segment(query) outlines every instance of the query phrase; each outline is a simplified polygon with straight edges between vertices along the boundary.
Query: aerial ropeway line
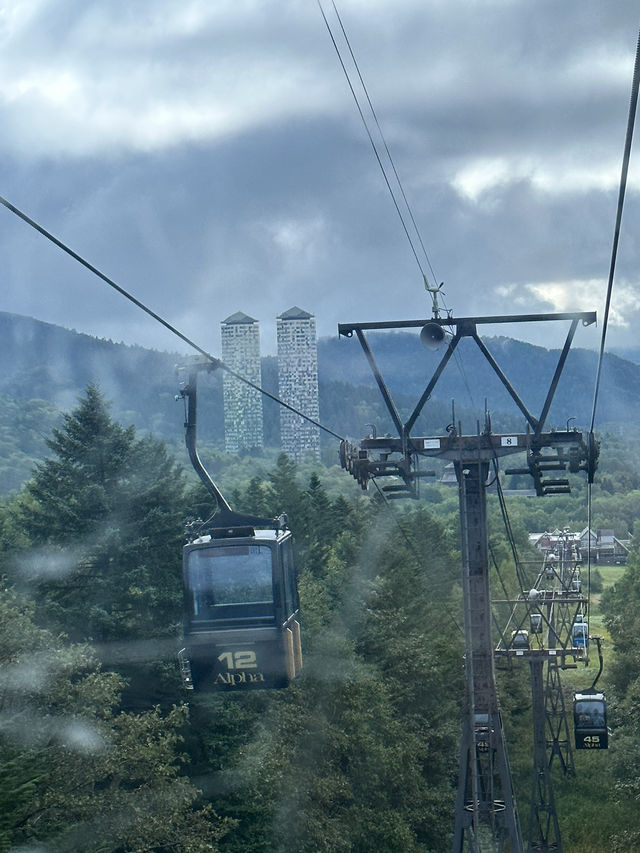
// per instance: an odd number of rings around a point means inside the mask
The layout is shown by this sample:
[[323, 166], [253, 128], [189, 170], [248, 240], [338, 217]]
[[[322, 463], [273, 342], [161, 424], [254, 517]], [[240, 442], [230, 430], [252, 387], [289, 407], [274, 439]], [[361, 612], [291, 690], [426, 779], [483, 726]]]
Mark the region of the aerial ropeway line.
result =
[[239, 381], [257, 391], [322, 430], [340, 440], [342, 436], [317, 420], [302, 412], [293, 406], [240, 374], [222, 361], [209, 353], [181, 331], [88, 261], [6, 199], [0, 196], [0, 203], [19, 218], [75, 260], [108, 285], [197, 352], [210, 363], [212, 367], [222, 369]]

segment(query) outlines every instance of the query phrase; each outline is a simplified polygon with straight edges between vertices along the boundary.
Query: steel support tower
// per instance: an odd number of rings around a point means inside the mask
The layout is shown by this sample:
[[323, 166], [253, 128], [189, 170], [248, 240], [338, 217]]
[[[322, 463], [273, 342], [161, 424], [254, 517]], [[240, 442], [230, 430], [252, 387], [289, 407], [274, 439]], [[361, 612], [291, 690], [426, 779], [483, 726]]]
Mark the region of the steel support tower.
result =
[[[562, 534], [553, 574], [547, 570], [559, 588], [555, 603], [549, 612], [548, 646], [555, 649], [559, 642], [561, 646], [571, 646], [570, 630], [577, 613], [586, 613], [587, 600], [581, 593], [580, 562], [580, 552], [568, 543], [566, 534]], [[558, 658], [548, 660], [544, 692], [544, 703], [546, 720], [547, 746], [549, 753], [549, 767], [551, 768], [556, 757], [564, 775], [575, 776], [575, 765], [571, 744]], [[568, 664], [563, 657], [563, 664], [565, 668], [571, 667], [575, 668], [576, 664]], [[588, 653], [584, 649], [584, 663], [588, 664]]]
[[[349, 337], [356, 333], [397, 431], [397, 436], [368, 436], [355, 446], [343, 439], [340, 449], [341, 463], [365, 489], [372, 478], [395, 478], [380, 490], [390, 497], [418, 497], [420, 480], [428, 473], [419, 469], [420, 456], [453, 461], [459, 489], [465, 640], [465, 693], [455, 820], [452, 853], [524, 853], [495, 679], [494, 662], [496, 645], [492, 630], [487, 525], [486, 483], [490, 465], [502, 456], [526, 453], [526, 467], [515, 470], [532, 476], [537, 495], [569, 493], [569, 480], [558, 477], [558, 471], [585, 472], [592, 483], [599, 449], [591, 433], [586, 441], [577, 429], [544, 431], [544, 426], [578, 323], [594, 324], [596, 313], [448, 318], [440, 318], [435, 309], [433, 319], [339, 325], [339, 334]], [[495, 435], [486, 414], [483, 432], [465, 436], [453, 418], [445, 436], [414, 437], [410, 433], [450, 358], [463, 337], [473, 340], [524, 416], [528, 427], [525, 434]], [[476, 331], [479, 324], [570, 320], [570, 328], [539, 416], [532, 415]], [[445, 352], [409, 418], [403, 422], [381, 374], [365, 334], [368, 330], [421, 328], [420, 339], [431, 349], [445, 341], [448, 328], [450, 337]], [[536, 716], [539, 731], [538, 748], [533, 762], [539, 792], [537, 814], [542, 816], [528, 849], [547, 849], [538, 845], [542, 835], [555, 845], [559, 838], [546, 757], [544, 694], [540, 688]], [[513, 650], [503, 646], [505, 656], [513, 656]], [[536, 678], [543, 673], [536, 661]], [[557, 653], [545, 650], [541, 658]]]
[[575, 776], [575, 765], [571, 746], [564, 695], [558, 662], [550, 659], [547, 665], [544, 708], [547, 727], [547, 747], [549, 751], [549, 768], [553, 766], [554, 759], [557, 758], [564, 775]]
[[453, 846], [454, 853], [461, 853], [466, 848], [473, 852], [491, 848], [481, 845], [483, 825], [494, 849], [501, 850], [508, 839], [510, 851], [523, 851], [523, 846], [495, 681], [489, 578], [489, 561], [486, 504], [486, 485], [490, 462], [485, 441], [481, 436], [476, 448], [470, 448], [469, 458], [454, 462], [458, 482], [462, 541], [464, 622], [466, 654], [465, 661], [465, 683], [466, 687]]
[[530, 658], [532, 703], [533, 709], [533, 762], [528, 853], [555, 851], [562, 853], [562, 845], [553, 791], [550, 766], [547, 755], [545, 696], [543, 677], [544, 658]]

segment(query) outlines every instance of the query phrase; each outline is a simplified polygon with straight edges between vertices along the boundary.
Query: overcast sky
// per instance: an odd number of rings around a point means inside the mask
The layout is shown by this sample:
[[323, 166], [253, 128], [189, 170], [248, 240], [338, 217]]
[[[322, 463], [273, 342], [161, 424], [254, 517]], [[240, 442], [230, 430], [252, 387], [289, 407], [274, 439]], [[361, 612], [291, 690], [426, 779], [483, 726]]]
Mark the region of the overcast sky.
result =
[[[295, 304], [315, 314], [320, 336], [335, 335], [338, 322], [417, 318], [431, 314], [422, 278], [315, 0], [8, 0], [0, 8], [0, 193], [207, 350], [220, 353], [220, 322], [239, 309], [260, 320], [263, 353], [275, 352], [275, 317]], [[456, 316], [591, 310], [603, 311], [638, 30], [639, 3], [621, 0], [335, 0], [438, 281], [444, 281], [444, 303]], [[182, 349], [181, 342], [0, 206], [1, 308], [103, 337], [165, 349]], [[609, 346], [636, 346], [640, 327], [640, 162], [633, 151], [608, 339]], [[502, 328], [503, 333], [556, 346], [565, 336], [544, 324], [535, 330]], [[575, 344], [597, 348], [601, 329], [581, 329]], [[322, 2], [337, 39], [341, 32], [330, 0]], [[419, 249], [418, 256], [432, 283], [433, 275]]]

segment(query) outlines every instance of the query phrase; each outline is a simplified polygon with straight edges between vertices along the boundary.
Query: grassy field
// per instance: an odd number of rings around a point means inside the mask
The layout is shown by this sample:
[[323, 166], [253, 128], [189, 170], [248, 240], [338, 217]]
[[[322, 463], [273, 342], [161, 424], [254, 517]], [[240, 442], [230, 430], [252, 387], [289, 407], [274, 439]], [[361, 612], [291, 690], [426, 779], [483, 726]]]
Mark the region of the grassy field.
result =
[[[589, 629], [591, 634], [598, 634], [603, 637], [604, 642], [611, 640], [605, 628], [599, 606], [601, 594], [591, 595], [590, 610]], [[625, 565], [598, 565], [598, 571], [603, 581], [603, 588], [606, 589], [615, 584], [622, 576], [625, 569]]]

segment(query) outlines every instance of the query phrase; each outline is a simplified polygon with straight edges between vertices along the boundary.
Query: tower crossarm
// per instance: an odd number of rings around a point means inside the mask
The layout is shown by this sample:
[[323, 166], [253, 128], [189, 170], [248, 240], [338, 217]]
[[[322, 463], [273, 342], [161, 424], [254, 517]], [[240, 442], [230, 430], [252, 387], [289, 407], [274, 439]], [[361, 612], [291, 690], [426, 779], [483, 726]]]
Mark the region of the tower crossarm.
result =
[[596, 469], [598, 446], [586, 440], [580, 430], [553, 430], [536, 435], [532, 433], [486, 434], [472, 436], [458, 435], [455, 430], [447, 435], [423, 437], [381, 436], [363, 438], [357, 445], [345, 440], [341, 441], [340, 452], [341, 465], [366, 489], [370, 479], [380, 476], [398, 475], [411, 488], [417, 479], [426, 475], [418, 469], [416, 462], [419, 457], [436, 458], [455, 462], [468, 456], [475, 461], [489, 462], [500, 457], [522, 453], [526, 454], [526, 467], [510, 469], [506, 473], [532, 475], [538, 495], [553, 494], [570, 491], [568, 479], [548, 476], [548, 472], [560, 470], [572, 473]]

